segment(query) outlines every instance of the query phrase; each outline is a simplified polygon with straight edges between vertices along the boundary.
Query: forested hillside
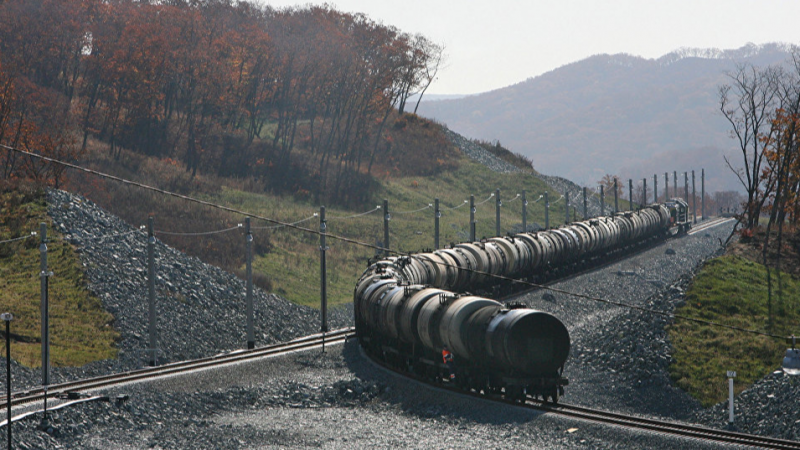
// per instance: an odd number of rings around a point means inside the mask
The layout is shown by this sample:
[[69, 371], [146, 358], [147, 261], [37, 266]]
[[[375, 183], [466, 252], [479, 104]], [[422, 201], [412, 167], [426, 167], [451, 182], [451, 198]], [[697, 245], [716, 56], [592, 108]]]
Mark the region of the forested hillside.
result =
[[593, 56], [508, 87], [463, 99], [422, 102], [419, 113], [447, 124], [451, 129], [472, 138], [501, 141], [507, 147], [528, 157], [539, 172], [565, 177], [582, 184], [595, 184], [607, 173], [635, 179], [669, 170], [706, 169], [710, 190], [742, 189], [721, 156], [737, 149], [736, 142], [729, 137], [729, 125], [719, 110], [719, 85], [730, 81], [725, 72], [735, 72], [737, 63], [748, 62], [761, 67], [788, 60], [789, 54], [783, 45], [750, 46], [733, 51], [679, 51], [654, 60], [623, 54]]
[[[409, 96], [427, 88], [441, 59], [441, 47], [420, 35], [411, 35], [358, 14], [342, 13], [328, 6], [309, 6], [277, 10], [252, 3], [227, 0], [178, 1], [82, 0], [10, 0], [0, 3], [0, 144], [71, 161], [80, 160], [92, 138], [118, 159], [122, 149], [180, 164], [193, 176], [199, 172], [225, 177], [252, 178], [267, 190], [313, 197], [319, 201], [357, 203], [366, 200], [373, 175], [391, 171], [433, 173], [451, 166], [452, 149], [442, 134], [418, 126], [413, 133], [399, 133], [414, 119], [403, 115]], [[4, 151], [2, 178], [31, 178], [57, 185], [64, 183], [64, 169]], [[407, 145], [420, 150], [417, 158], [403, 158]]]

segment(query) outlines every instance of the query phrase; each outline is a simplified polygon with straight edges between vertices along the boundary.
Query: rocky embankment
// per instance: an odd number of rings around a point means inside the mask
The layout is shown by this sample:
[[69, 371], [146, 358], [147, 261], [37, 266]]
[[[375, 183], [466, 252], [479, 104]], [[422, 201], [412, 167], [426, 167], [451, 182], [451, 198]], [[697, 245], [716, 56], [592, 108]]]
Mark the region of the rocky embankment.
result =
[[[438, 391], [389, 374], [366, 361], [353, 341], [324, 353], [309, 352], [194, 374], [122, 387], [105, 392], [112, 396], [123, 393], [131, 396], [125, 404], [94, 403], [67, 409], [50, 415], [54, 427], [49, 435], [37, 429], [38, 417], [15, 424], [15, 448], [218, 448], [512, 448], [719, 448], [708, 444], [590, 424], [493, 405]], [[620, 412], [696, 422], [719, 427], [726, 426], [725, 404], [706, 409], [672, 384], [667, 371], [672, 352], [664, 327], [670, 323], [669, 315], [684, 299], [684, 293], [698, 264], [719, 252], [718, 238], [730, 232], [729, 227], [719, 227], [703, 233], [674, 240], [605, 267], [555, 284], [555, 288], [589, 297], [613, 300], [664, 313], [668, 316], [620, 307], [559, 292], [532, 292], [518, 297], [533, 307], [556, 315], [567, 325], [574, 343], [565, 373], [570, 380], [563, 401]], [[146, 363], [146, 236], [82, 198], [54, 191], [48, 196], [55, 227], [79, 250], [91, 289], [115, 315], [121, 335], [119, 360], [97, 362], [81, 368], [55, 370], [56, 379], [88, 376], [140, 367]], [[239, 279], [158, 243], [157, 252], [161, 362], [201, 356], [244, 347], [244, 284]], [[796, 396], [797, 380], [779, 373], [770, 375], [737, 397], [737, 428], [742, 431], [798, 440], [799, 402]], [[295, 305], [277, 296], [256, 291], [257, 338], [259, 345], [315, 332], [319, 326], [318, 311]], [[14, 367], [16, 383], [38, 384], [38, 372]], [[332, 311], [332, 327], [351, 323], [351, 311]]]
[[[463, 136], [445, 128], [446, 133], [451, 142], [455, 145], [468, 157], [496, 172], [503, 173], [516, 173], [523, 172], [523, 170], [499, 158], [490, 152]], [[582, 217], [583, 211], [583, 187], [561, 177], [544, 175], [534, 171], [530, 174], [545, 182], [552, 189], [549, 193], [549, 202], [554, 203], [567, 193], [571, 207], [575, 207], [578, 217]], [[601, 205], [599, 196], [594, 196], [589, 193], [587, 197], [587, 212], [590, 217], [601, 215]], [[565, 202], [559, 205], [552, 205], [551, 214], [557, 214], [552, 217], [563, 217]], [[607, 215], [613, 210], [613, 196], [606, 199], [606, 206], [604, 210]], [[541, 193], [528, 193], [530, 201], [535, 201]]]
[[[120, 333], [118, 358], [89, 364], [80, 368], [52, 368], [52, 382], [136, 369], [147, 365], [149, 340], [148, 328], [147, 233], [133, 227], [84, 198], [62, 191], [49, 191], [48, 196], [48, 211], [59, 234], [77, 249], [88, 283], [89, 290], [102, 301], [103, 307], [115, 317], [114, 326]], [[172, 248], [156, 239], [155, 258], [159, 363], [199, 358], [246, 347], [245, 282], [235, 276]], [[256, 345], [265, 345], [315, 333], [320, 330], [320, 314], [318, 310], [297, 305], [276, 295], [254, 288], [254, 324]], [[13, 386], [18, 389], [40, 383], [39, 371], [15, 365]], [[351, 325], [353, 316], [346, 307], [329, 311], [329, 326], [333, 329]]]

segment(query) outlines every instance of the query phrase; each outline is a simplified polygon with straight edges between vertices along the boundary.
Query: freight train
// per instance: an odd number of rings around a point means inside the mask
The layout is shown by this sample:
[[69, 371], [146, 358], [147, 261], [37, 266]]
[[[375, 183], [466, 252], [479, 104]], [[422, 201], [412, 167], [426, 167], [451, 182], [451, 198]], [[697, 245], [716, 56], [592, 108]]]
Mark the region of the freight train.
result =
[[[672, 199], [664, 204], [653, 204], [639, 210], [572, 223], [558, 228], [454, 245], [449, 248], [406, 256], [391, 256], [372, 262], [356, 284], [354, 295], [354, 310], [357, 335], [366, 353], [388, 366], [437, 383], [452, 383], [462, 389], [502, 395], [510, 399], [538, 398], [557, 402], [569, 381], [562, 375], [571, 345], [568, 331], [560, 320], [548, 313], [531, 309], [519, 303], [505, 304], [467, 292], [490, 292], [501, 296], [514, 286], [513, 279], [536, 283], [586, 267], [675, 232], [684, 233], [689, 229], [688, 206], [682, 199]], [[442, 358], [443, 351], [455, 355], [451, 365]]]

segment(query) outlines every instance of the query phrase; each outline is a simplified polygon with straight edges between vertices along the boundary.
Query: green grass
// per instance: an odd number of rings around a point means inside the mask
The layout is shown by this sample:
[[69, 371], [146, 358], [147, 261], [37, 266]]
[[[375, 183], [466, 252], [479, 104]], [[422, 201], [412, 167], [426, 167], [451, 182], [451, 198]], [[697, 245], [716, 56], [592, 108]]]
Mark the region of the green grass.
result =
[[[735, 256], [725, 256], [709, 261], [698, 274], [687, 294], [687, 303], [675, 312], [681, 315], [782, 336], [798, 332], [797, 326], [800, 321], [800, 282], [785, 274], [772, 273], [773, 286], [771, 324], [767, 296], [766, 269], [758, 264]], [[740, 392], [768, 373], [779, 368], [786, 349], [786, 343], [772, 338], [684, 320], [676, 319], [676, 323], [669, 328], [669, 335], [674, 348], [673, 363], [670, 367], [670, 375], [676, 383], [707, 406], [724, 400], [727, 395], [726, 371], [737, 371], [736, 390]]]
[[[17, 204], [8, 198], [20, 194], [12, 192], [3, 194], [4, 207], [2, 213], [4, 226], [0, 230], [1, 241], [39, 230], [39, 224], [44, 221], [48, 226], [48, 267], [54, 274], [49, 280], [50, 342], [51, 364], [55, 366], [80, 366], [92, 361], [117, 357], [114, 345], [119, 333], [113, 328], [113, 316], [103, 310], [100, 300], [90, 295], [86, 288], [86, 282], [77, 256], [71, 246], [60, 239], [60, 235], [55, 232], [47, 216], [43, 196], [40, 192], [35, 199]], [[2, 256], [0, 260], [0, 311], [14, 313], [15, 320], [11, 323], [12, 339], [11, 352], [14, 359], [30, 368], [41, 366], [40, 262], [39, 237], [35, 236], [23, 241], [1, 244]]]
[[[346, 237], [374, 245], [383, 241], [383, 214], [380, 210], [361, 217], [341, 219], [381, 205], [383, 199], [389, 200], [390, 222], [390, 248], [404, 252], [414, 252], [434, 247], [434, 208], [412, 213], [402, 213], [421, 209], [439, 197], [442, 211], [440, 222], [440, 246], [469, 240], [469, 205], [449, 210], [445, 209], [461, 205], [473, 193], [476, 204], [487, 199], [497, 188], [501, 188], [501, 229], [503, 233], [521, 224], [522, 201], [515, 196], [527, 188], [528, 205], [528, 224], [544, 223], [544, 202], [533, 203], [547, 188], [540, 180], [528, 174], [498, 174], [464, 158], [458, 170], [429, 177], [390, 178], [383, 181], [382, 187], [374, 196], [372, 204], [359, 211], [326, 208], [329, 234]], [[269, 277], [275, 292], [299, 304], [320, 307], [319, 237], [311, 234], [289, 229], [269, 230], [254, 229], [254, 233], [268, 232], [274, 250], [254, 262], [254, 269]], [[328, 304], [334, 306], [352, 301], [352, 292], [356, 281], [366, 267], [368, 258], [375, 255], [375, 250], [328, 238], [327, 264], [328, 270]], [[287, 222], [293, 222], [310, 216], [320, 210], [317, 206], [291, 198], [255, 194], [224, 188], [217, 201], [230, 206]], [[495, 235], [495, 199], [476, 206], [476, 233], [478, 237]], [[563, 202], [551, 207], [551, 226], [563, 219]], [[319, 219], [315, 218], [300, 225], [317, 231]], [[254, 221], [253, 227], [270, 225]]]

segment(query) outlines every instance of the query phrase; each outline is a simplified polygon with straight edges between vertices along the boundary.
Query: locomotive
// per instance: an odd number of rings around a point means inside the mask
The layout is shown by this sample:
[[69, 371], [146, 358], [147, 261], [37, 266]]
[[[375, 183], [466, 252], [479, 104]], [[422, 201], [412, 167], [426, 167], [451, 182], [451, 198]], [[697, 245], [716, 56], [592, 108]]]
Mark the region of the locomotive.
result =
[[[517, 303], [506, 304], [468, 292], [485, 292], [502, 293], [501, 287], [512, 288], [514, 278], [539, 283], [556, 275], [605, 260], [614, 254], [669, 235], [675, 230], [682, 232], [688, 231], [688, 205], [681, 199], [672, 199], [666, 203], [649, 205], [639, 210], [586, 220], [539, 232], [527, 232], [454, 245], [448, 248], [405, 256], [390, 256], [371, 263], [356, 284], [354, 292], [354, 310], [356, 331], [363, 349], [373, 358], [391, 367], [437, 383], [451, 382], [461, 389], [502, 395], [510, 399], [523, 399], [529, 396], [557, 402], [569, 381], [562, 375], [571, 345], [569, 332], [561, 321], [549, 313], [532, 309]], [[454, 354], [455, 365], [448, 366], [442, 358], [442, 350]]]

